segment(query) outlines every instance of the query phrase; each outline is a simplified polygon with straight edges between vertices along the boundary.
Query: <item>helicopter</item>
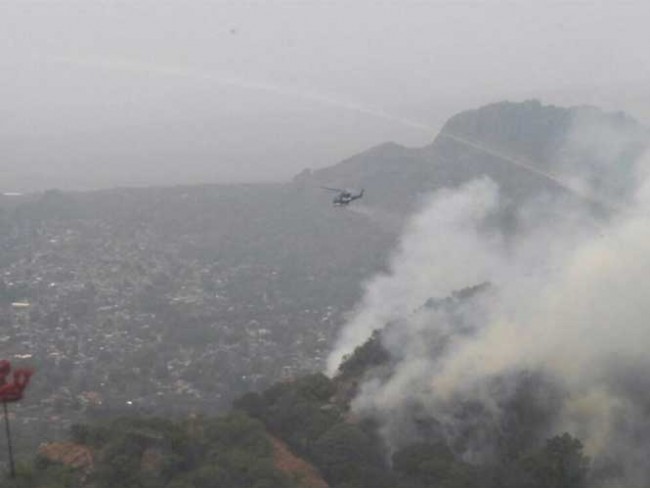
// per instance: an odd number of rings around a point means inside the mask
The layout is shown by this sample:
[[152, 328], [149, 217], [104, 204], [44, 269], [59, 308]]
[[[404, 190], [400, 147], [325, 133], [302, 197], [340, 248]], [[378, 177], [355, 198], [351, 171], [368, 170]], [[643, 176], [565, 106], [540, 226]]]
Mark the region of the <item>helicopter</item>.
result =
[[362, 198], [364, 193], [364, 189], [361, 189], [358, 194], [354, 194], [350, 191], [346, 189], [342, 189], [327, 187], [321, 187], [322, 189], [338, 193], [334, 198], [332, 202], [334, 206], [346, 206], [355, 200]]

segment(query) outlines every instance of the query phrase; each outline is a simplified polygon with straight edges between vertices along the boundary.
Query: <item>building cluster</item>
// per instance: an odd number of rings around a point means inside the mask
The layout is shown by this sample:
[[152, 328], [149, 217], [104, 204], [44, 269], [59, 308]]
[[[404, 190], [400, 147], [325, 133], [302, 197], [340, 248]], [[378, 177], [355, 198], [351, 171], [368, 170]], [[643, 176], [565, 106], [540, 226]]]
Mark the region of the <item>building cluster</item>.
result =
[[248, 390], [259, 389], [270, 383], [320, 369], [343, 311], [311, 293], [296, 293], [296, 281], [311, 282], [317, 278], [309, 273], [287, 276], [288, 271], [279, 266], [243, 259], [229, 259], [217, 250], [197, 253], [202, 235], [187, 233], [162, 237], [152, 225], [97, 219], [50, 220], [11, 226], [2, 238], [0, 253], [0, 357], [33, 366], [37, 371], [16, 421], [32, 426], [35, 438], [54, 437], [72, 424], [92, 417], [140, 412], [157, 414], [184, 413], [194, 411], [215, 412], [228, 408], [232, 399]]

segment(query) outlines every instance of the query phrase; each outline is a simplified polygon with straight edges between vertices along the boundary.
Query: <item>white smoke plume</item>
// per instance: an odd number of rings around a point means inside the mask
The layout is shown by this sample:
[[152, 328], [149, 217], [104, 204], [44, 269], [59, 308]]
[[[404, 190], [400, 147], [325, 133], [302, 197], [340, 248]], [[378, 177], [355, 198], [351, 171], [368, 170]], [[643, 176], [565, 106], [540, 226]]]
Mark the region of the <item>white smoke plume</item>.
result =
[[[584, 206], [538, 197], [517, 211], [521, 225], [517, 235], [506, 235], [487, 222], [502, 206], [497, 184], [483, 178], [459, 188], [436, 193], [409, 225], [386, 273], [369, 282], [362, 303], [343, 329], [327, 366], [333, 375], [343, 358], [366, 340], [374, 330], [383, 329], [382, 342], [392, 357], [391, 372], [367, 377], [352, 405], [355, 412], [379, 418], [386, 442], [396, 448], [426, 434], [428, 428], [445, 438], [466, 460], [484, 461], [494, 454], [496, 438], [513, 423], [506, 408], [525, 389], [539, 440], [567, 431], [581, 439], [596, 466], [613, 459], [622, 470], [617, 479], [637, 485], [650, 481], [647, 459], [650, 454], [650, 220], [650, 180], [646, 172], [650, 157], [625, 162], [626, 168], [608, 169], [610, 175], [622, 170], [626, 173], [614, 183], [634, 181], [627, 208], [605, 219], [591, 215], [587, 201]], [[454, 307], [422, 307], [428, 300], [453, 296], [454, 291], [488, 282], [491, 287]], [[577, 125], [566, 154], [575, 155], [576, 147], [589, 146], [589, 130], [596, 134], [593, 147], [602, 147], [604, 131]], [[621, 158], [621, 152], [610, 147], [610, 155], [600, 153], [599, 165], [615, 165]], [[626, 134], [612, 133], [611, 146], [627, 141]], [[587, 176], [580, 182], [592, 192], [596, 187]], [[462, 410], [469, 405], [481, 406], [470, 415]], [[588, 174], [575, 170], [572, 179]], [[420, 419], [431, 419], [426, 429]]]

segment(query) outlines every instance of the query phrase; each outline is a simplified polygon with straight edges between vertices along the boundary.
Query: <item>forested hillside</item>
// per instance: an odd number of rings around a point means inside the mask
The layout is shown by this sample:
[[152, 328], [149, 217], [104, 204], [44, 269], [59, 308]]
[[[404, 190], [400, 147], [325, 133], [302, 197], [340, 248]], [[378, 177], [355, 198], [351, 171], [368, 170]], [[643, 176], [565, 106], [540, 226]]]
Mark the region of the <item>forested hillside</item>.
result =
[[[6, 484], [11, 487], [22, 488], [37, 486], [44, 488], [127, 486], [131, 487], [208, 488], [241, 486], [268, 487], [410, 487], [414, 488], [476, 486], [488, 487], [519, 486], [535, 488], [589, 486], [589, 463], [579, 440], [565, 434], [548, 439], [543, 445], [535, 448], [519, 449], [517, 433], [503, 439], [503, 453], [489, 463], [471, 464], [459, 457], [443, 439], [430, 435], [428, 439], [392, 451], [382, 442], [378, 426], [372, 419], [351, 417], [348, 399], [350, 390], [363, 375], [389, 361], [386, 351], [382, 351], [378, 334], [342, 364], [340, 375], [331, 380], [320, 374], [310, 375], [291, 382], [279, 383], [260, 393], [249, 393], [236, 400], [232, 413], [218, 418], [195, 416], [177, 421], [156, 418], [130, 417], [88, 425], [74, 425], [68, 442], [41, 446], [36, 460], [21, 465], [16, 479]], [[434, 429], [433, 425], [423, 418], [421, 429]], [[522, 417], [521, 428], [525, 430], [527, 421]]]

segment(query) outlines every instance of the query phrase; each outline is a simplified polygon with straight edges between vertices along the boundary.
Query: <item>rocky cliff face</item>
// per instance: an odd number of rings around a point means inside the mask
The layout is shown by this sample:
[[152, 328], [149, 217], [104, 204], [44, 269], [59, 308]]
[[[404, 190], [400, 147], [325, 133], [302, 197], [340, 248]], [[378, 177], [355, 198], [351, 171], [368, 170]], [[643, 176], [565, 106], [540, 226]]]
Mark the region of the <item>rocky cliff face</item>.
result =
[[[568, 137], [575, 114], [583, 109], [575, 108], [570, 109], [543, 105], [538, 101], [532, 100], [521, 103], [501, 102], [460, 113], [449, 119], [442, 129], [441, 134], [453, 134], [474, 141], [478, 141], [487, 146], [496, 150], [506, 151], [513, 156], [523, 157], [533, 161], [541, 167], [551, 167], [558, 149], [564, 145]], [[435, 150], [436, 142], [430, 149]]]

